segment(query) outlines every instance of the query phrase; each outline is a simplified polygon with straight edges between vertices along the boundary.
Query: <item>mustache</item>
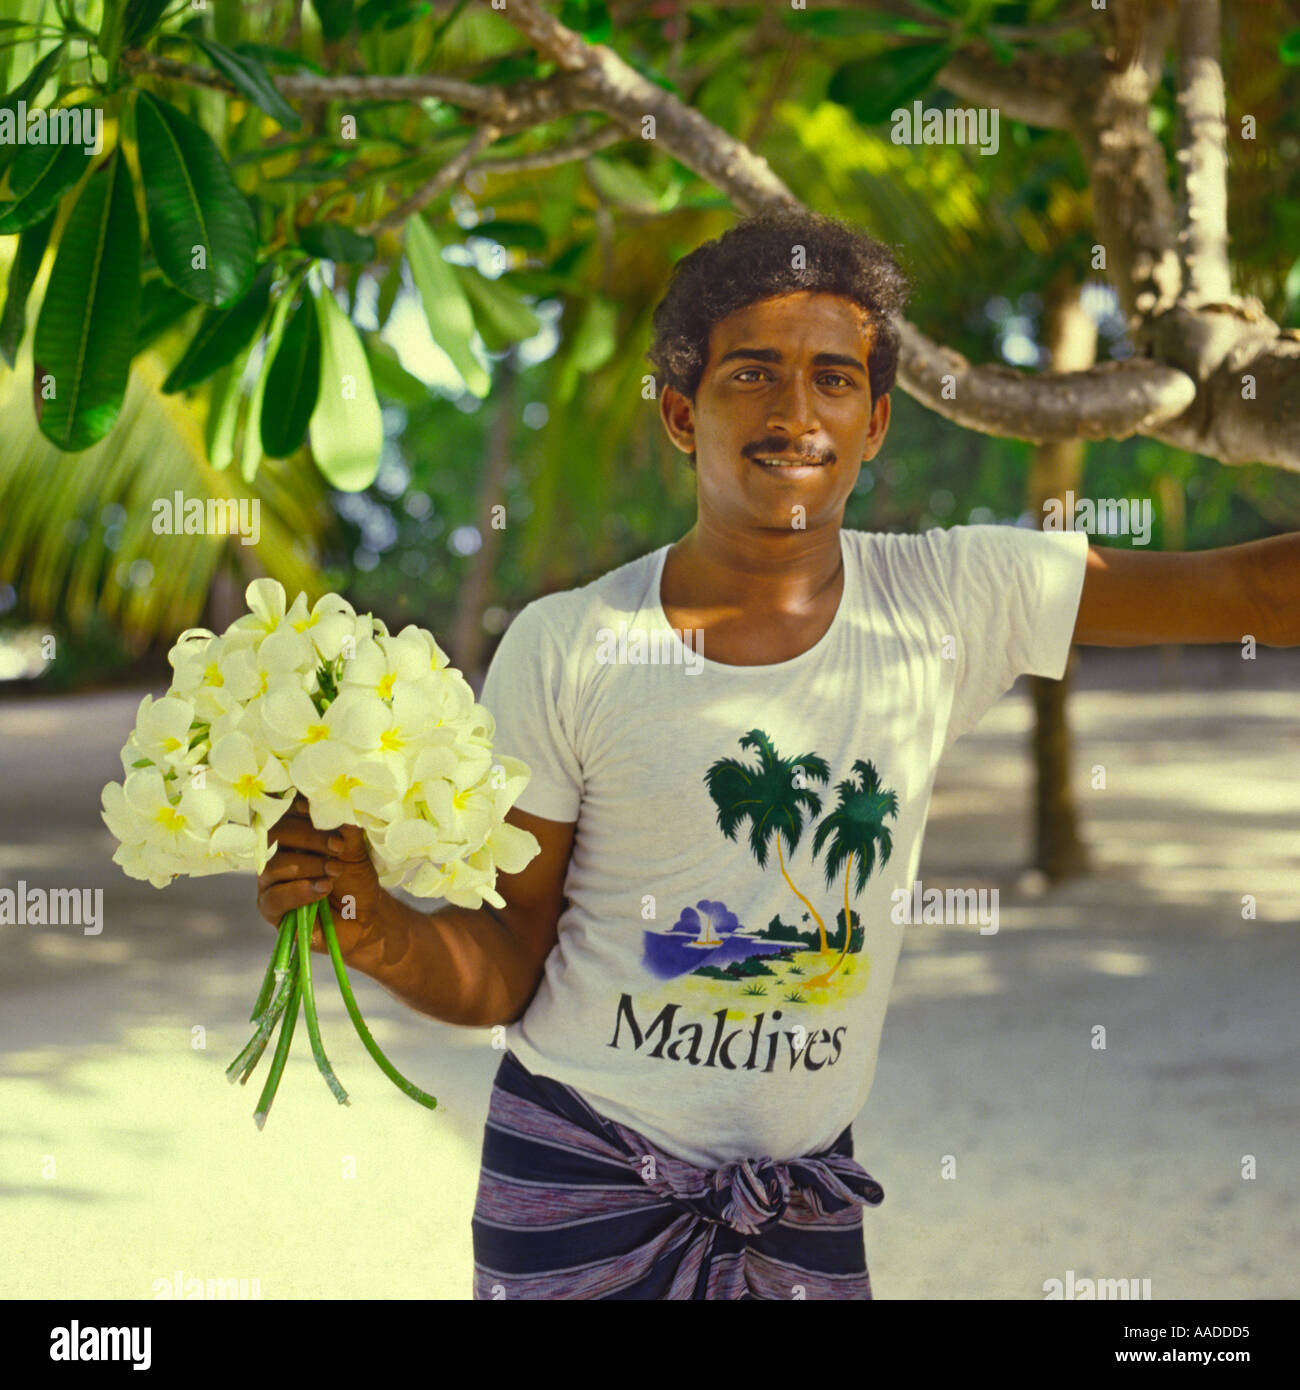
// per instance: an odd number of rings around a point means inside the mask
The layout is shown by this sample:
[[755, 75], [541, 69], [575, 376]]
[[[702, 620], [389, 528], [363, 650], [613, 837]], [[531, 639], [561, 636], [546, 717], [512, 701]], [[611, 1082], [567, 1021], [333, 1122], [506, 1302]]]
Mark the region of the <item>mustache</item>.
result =
[[751, 459], [757, 455], [775, 454], [780, 455], [793, 455], [814, 464], [832, 464], [835, 460], [835, 454], [830, 448], [809, 450], [806, 446], [791, 446], [788, 442], [768, 439], [746, 447], [742, 452]]

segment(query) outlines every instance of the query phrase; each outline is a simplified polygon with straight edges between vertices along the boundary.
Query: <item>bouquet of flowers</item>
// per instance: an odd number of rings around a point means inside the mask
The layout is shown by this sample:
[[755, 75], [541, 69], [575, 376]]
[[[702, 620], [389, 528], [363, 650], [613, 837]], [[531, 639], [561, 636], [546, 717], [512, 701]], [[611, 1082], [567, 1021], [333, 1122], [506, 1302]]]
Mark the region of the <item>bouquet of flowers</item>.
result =
[[[168, 654], [174, 677], [164, 698], [143, 697], [134, 729], [122, 751], [123, 779], [102, 789], [103, 820], [120, 843], [112, 858], [127, 875], [163, 888], [181, 873], [194, 876], [246, 869], [261, 873], [274, 852], [267, 834], [301, 792], [317, 830], [360, 825], [381, 885], [467, 907], [505, 904], [494, 888], [496, 871], [519, 872], [540, 849], [535, 837], [503, 821], [531, 774], [521, 760], [493, 754], [494, 721], [429, 632], [411, 624], [395, 636], [373, 615], [357, 613], [339, 594], [326, 594], [309, 610], [303, 593], [287, 608], [282, 584], [258, 578], [245, 590], [249, 611], [219, 636], [205, 629], [186, 629]], [[437, 1101], [397, 1073], [367, 1030], [350, 987], [327, 898], [286, 914], [250, 1020], [256, 1030], [226, 1074], [246, 1084], [278, 1024], [281, 1032], [254, 1120], [262, 1127], [279, 1084], [301, 1006], [316, 1063], [340, 1104], [350, 1103], [322, 1047], [313, 990], [310, 943], [317, 916], [349, 1016], [369, 1053], [396, 1086], [430, 1109]]]

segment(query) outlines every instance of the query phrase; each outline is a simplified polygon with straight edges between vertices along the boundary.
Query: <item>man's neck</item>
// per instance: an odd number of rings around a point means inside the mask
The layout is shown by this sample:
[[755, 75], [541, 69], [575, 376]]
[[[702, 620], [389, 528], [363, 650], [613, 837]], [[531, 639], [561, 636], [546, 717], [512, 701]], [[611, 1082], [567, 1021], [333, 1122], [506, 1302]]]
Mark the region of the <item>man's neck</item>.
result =
[[668, 600], [678, 607], [715, 605], [743, 610], [796, 612], [814, 607], [832, 592], [839, 594], [842, 564], [840, 526], [824, 526], [816, 530], [760, 530], [731, 528], [702, 519], [671, 547], [665, 569], [664, 586]]

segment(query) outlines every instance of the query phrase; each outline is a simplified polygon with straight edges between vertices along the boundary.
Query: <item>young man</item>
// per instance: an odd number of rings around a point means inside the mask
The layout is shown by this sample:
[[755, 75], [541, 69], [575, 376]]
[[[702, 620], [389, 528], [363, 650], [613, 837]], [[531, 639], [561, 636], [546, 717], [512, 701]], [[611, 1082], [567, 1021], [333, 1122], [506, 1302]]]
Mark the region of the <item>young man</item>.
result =
[[414, 911], [379, 889], [355, 828], [325, 836], [297, 814], [283, 819], [258, 903], [270, 923], [305, 900], [355, 898], [346, 958], [420, 1012], [466, 1025], [506, 1024], [506, 1050], [492, 1092], [474, 1222], [475, 1298], [870, 1299], [861, 1206], [880, 1203], [883, 1190], [854, 1159], [850, 1125], [868, 1097], [903, 927], [892, 920], [891, 893], [914, 882], [935, 771], [944, 752], [1025, 672], [1060, 679], [1073, 641], [1103, 645], [1257, 640], [1279, 646], [1300, 641], [1276, 600], [1300, 570], [1294, 537], [1182, 556], [1090, 549], [1086, 534], [974, 525], [911, 535], [843, 531], [845, 501], [887, 433], [906, 280], [884, 247], [828, 218], [783, 212], [749, 219], [681, 260], [654, 320], [662, 422], [697, 471], [698, 521], [685, 536], [584, 586], [528, 603], [503, 636], [480, 697], [496, 720], [495, 746], [526, 761], [533, 776], [508, 820], [536, 835], [541, 851], [520, 873], [499, 878], [505, 909]]

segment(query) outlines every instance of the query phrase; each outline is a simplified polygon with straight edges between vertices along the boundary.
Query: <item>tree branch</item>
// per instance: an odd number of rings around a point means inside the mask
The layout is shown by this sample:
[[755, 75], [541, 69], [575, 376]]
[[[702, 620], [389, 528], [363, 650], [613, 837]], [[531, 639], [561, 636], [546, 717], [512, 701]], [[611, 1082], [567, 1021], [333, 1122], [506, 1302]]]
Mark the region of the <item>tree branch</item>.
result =
[[[996, 364], [975, 366], [901, 320], [898, 384], [928, 407], [970, 429], [1044, 443], [1070, 438], [1123, 438], [1138, 432], [1233, 463], [1264, 461], [1300, 470], [1300, 334], [1279, 331], [1254, 303], [1174, 309], [1181, 282], [1172, 199], [1166, 190], [1162, 149], [1148, 126], [1148, 108], [1171, 28], [1165, 0], [1109, 0], [1114, 44], [1070, 103], [1067, 117], [1091, 169], [1097, 222], [1123, 304], [1140, 319], [1138, 339], [1153, 355], [1099, 365], [1086, 372], [1029, 374]], [[510, 0], [502, 15], [561, 69], [551, 77], [496, 88], [432, 76], [324, 78], [303, 74], [272, 79], [285, 97], [390, 101], [432, 96], [475, 113], [483, 130], [409, 204], [471, 170], [473, 157], [491, 138], [587, 110], [603, 112], [614, 124], [600, 139], [645, 138], [649, 117], [659, 147], [727, 195], [742, 214], [777, 207], [804, 207], [762, 157], [635, 70], [605, 45], [590, 45], [532, 0]], [[1003, 105], [1042, 117], [1062, 114], [1050, 64], [1024, 63], [1012, 77], [1027, 84]], [[216, 74], [137, 53], [128, 56], [138, 70], [228, 89]], [[516, 161], [589, 155], [591, 135], [552, 150], [482, 163], [485, 170], [521, 167]], [[994, 75], [972, 58], [952, 68], [953, 88], [973, 92]], [[1242, 376], [1253, 376], [1258, 396], [1242, 392]]]
[[1177, 38], [1179, 65], [1177, 102], [1181, 114], [1180, 147], [1176, 157], [1182, 173], [1182, 225], [1178, 238], [1184, 273], [1181, 302], [1190, 307], [1209, 302], [1226, 302], [1233, 297], [1228, 255], [1227, 201], [1226, 112], [1223, 76], [1219, 58], [1220, 13], [1218, 0], [1182, 0], [1178, 12]]
[[511, 0], [501, 15], [534, 42], [540, 51], [559, 65], [585, 99], [587, 106], [603, 112], [637, 138], [643, 138], [645, 117], [654, 116], [654, 138], [678, 160], [729, 195], [744, 212], [756, 212], [761, 207], [780, 203], [797, 208], [800, 203], [760, 156], [662, 88], [644, 78], [605, 45], [591, 45], [531, 0]]
[[1163, 56], [1170, 34], [1171, 18], [1162, 0], [1112, 0], [1108, 13], [1114, 30], [1114, 43], [1094, 83], [1080, 91], [1074, 104], [1072, 125], [1090, 172], [1095, 220], [1113, 284], [1130, 320], [1163, 312], [1173, 305], [1181, 288], [1173, 203], [1167, 188], [1164, 153], [1149, 123], [1150, 96], [1160, 78]]
[[900, 320], [899, 385], [921, 403], [958, 424], [985, 433], [1046, 443], [1075, 438], [1125, 438], [1136, 433], [1150, 434], [1157, 425], [1181, 415], [1196, 398], [1196, 383], [1180, 370], [1141, 358], [1100, 364], [1085, 371], [1033, 374], [997, 364], [972, 365], [960, 354], [931, 340], [910, 324]]
[[404, 202], [381, 218], [356, 229], [361, 235], [372, 235], [402, 226], [410, 216], [416, 214], [448, 188], [460, 181], [479, 152], [498, 137], [500, 133], [497, 127], [489, 123], [480, 124], [464, 146], [423, 185]]
[[615, 125], [608, 125], [600, 129], [565, 143], [555, 145], [545, 149], [520, 155], [494, 157], [478, 161], [471, 169], [471, 173], [499, 174], [529, 172], [583, 159], [613, 145], [622, 143], [628, 139], [627, 132]]
[[1014, 63], [1004, 66], [985, 51], [967, 48], [955, 54], [939, 72], [936, 80], [961, 98], [998, 110], [1005, 116], [1039, 128], [1068, 130], [1072, 125], [1072, 101], [1082, 80], [1079, 63], [1042, 55], [1020, 54]]

